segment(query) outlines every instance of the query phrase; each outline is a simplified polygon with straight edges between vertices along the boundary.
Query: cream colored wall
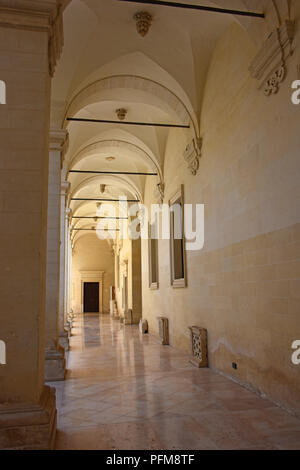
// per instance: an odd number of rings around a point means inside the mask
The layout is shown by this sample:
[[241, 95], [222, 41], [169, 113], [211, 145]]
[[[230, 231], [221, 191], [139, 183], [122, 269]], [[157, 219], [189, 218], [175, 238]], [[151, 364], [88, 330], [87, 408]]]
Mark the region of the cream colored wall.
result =
[[80, 271], [104, 271], [103, 292], [103, 310], [105, 313], [109, 312], [110, 286], [114, 285], [114, 260], [113, 253], [107, 241], [98, 239], [95, 233], [90, 233], [80, 237], [73, 248], [72, 261], [71, 299], [71, 307], [75, 313], [77, 312], [81, 312], [81, 276]]
[[[191, 176], [182, 155], [186, 145], [186, 138], [183, 131], [170, 131], [165, 157], [164, 172], [166, 186], [165, 203], [183, 183], [185, 190], [185, 203], [205, 203], [205, 248], [201, 251], [187, 253], [187, 288], [174, 290], [170, 286], [169, 241], [159, 240], [159, 291], [149, 290], [147, 241], [142, 242], [143, 300], [143, 317], [148, 320], [151, 333], [158, 335], [157, 315], [166, 315], [170, 320], [170, 344], [190, 352], [188, 326], [195, 325], [208, 328], [209, 367], [221, 370], [300, 415], [300, 367], [291, 364], [292, 342], [300, 337], [300, 304], [299, 300], [300, 282], [300, 227], [299, 188], [300, 108], [291, 103], [291, 82], [296, 79], [300, 55], [299, 32], [296, 39], [296, 52], [288, 64], [288, 75], [277, 94], [267, 97], [257, 89], [255, 81], [249, 77], [248, 67], [256, 52], [242, 29], [234, 23], [220, 40], [214, 54], [208, 75], [201, 118], [201, 132], [203, 147], [199, 171], [196, 177]], [[153, 181], [147, 178], [145, 198], [147, 204], [153, 202]], [[232, 368], [232, 362], [239, 364], [236, 372]]]

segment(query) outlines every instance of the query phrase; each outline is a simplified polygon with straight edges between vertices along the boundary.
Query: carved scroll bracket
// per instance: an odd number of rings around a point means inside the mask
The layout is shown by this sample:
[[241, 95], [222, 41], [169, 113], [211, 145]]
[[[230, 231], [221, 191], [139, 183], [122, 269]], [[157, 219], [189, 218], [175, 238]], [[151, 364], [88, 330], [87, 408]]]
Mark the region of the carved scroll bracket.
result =
[[284, 80], [286, 75], [286, 64], [293, 52], [292, 44], [293, 42], [295, 31], [295, 26], [294, 22], [290, 20], [286, 20], [280, 27], [273, 31], [264, 43], [249, 67], [250, 75], [258, 81], [258, 88], [263, 90], [265, 95], [269, 96], [278, 92], [280, 85]]
[[165, 187], [164, 183], [161, 182], [157, 184], [154, 191], [154, 198], [158, 203], [159, 204], [163, 204], [164, 199], [164, 195]]
[[202, 139], [198, 138], [193, 138], [190, 144], [188, 144], [184, 153], [184, 158], [192, 175], [196, 175], [199, 168], [199, 164], [201, 155], [202, 143]]

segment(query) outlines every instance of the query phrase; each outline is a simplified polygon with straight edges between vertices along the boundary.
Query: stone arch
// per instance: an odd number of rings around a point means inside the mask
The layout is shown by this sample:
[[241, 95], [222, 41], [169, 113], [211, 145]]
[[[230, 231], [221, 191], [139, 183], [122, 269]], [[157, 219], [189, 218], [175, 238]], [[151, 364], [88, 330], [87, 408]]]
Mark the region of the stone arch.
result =
[[152, 105], [156, 105], [165, 112], [176, 117], [181, 123], [186, 124], [191, 123], [196, 136], [199, 136], [199, 128], [197, 118], [195, 113], [192, 109], [191, 105], [187, 106], [178, 96], [165, 86], [153, 80], [144, 77], [132, 75], [114, 75], [97, 80], [84, 88], [73, 97], [67, 107], [63, 125], [67, 127], [67, 117], [74, 117], [83, 107], [109, 97], [115, 99], [116, 90], [132, 90], [136, 92]]
[[[73, 216], [76, 216], [78, 214], [79, 210], [89, 205], [91, 203], [87, 201], [81, 201], [77, 206], [72, 213]], [[125, 217], [126, 215], [121, 206], [121, 211], [120, 216]], [[90, 213], [88, 213], [84, 214], [93, 217], [94, 215], [95, 214], [90, 215]], [[115, 205], [118, 203], [113, 203], [111, 204]], [[96, 215], [95, 216], [96, 218]]]
[[112, 147], [116, 148], [121, 148], [135, 154], [141, 158], [148, 165], [150, 169], [157, 171], [160, 183], [163, 183], [163, 178], [162, 171], [160, 165], [154, 155], [150, 151], [146, 151], [141, 147], [128, 141], [119, 139], [105, 139], [89, 144], [78, 152], [70, 162], [69, 166], [69, 170], [75, 167], [75, 165], [83, 160], [91, 154], [93, 154], [98, 151], [102, 149]]
[[83, 180], [77, 185], [69, 196], [69, 201], [68, 199], [69, 206], [72, 198], [75, 197], [78, 192], [83, 189], [94, 183], [110, 183], [115, 186], [120, 186], [119, 187], [127, 190], [134, 197], [138, 198], [141, 203], [143, 199], [141, 193], [137, 186], [128, 178], [123, 176], [115, 175], [98, 175]]

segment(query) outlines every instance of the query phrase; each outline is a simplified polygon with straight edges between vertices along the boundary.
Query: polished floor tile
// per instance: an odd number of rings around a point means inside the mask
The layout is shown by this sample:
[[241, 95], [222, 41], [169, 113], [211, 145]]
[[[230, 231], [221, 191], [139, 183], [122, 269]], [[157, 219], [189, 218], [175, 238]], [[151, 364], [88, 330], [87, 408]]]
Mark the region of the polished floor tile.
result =
[[300, 421], [286, 412], [222, 376], [208, 369], [197, 369], [190, 364], [187, 356], [178, 350], [169, 346], [161, 346], [151, 335], [140, 335], [137, 326], [125, 326], [107, 316], [78, 315], [75, 320], [68, 357], [67, 381], [54, 383], [57, 391], [58, 425], [56, 449], [103, 449], [107, 450], [158, 449], [192, 450], [197, 449], [300, 449]]

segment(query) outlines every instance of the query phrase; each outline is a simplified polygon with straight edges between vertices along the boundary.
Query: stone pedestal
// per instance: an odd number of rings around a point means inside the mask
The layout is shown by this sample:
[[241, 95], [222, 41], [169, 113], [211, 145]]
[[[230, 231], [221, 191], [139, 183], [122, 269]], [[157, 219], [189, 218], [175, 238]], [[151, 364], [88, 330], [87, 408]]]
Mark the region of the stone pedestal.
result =
[[65, 330], [61, 331], [60, 330], [59, 337], [59, 345], [66, 351], [70, 350], [69, 349], [69, 332]]
[[139, 325], [139, 330], [141, 334], [147, 334], [148, 332], [148, 323], [146, 319], [141, 319]]
[[45, 382], [61, 381], [65, 380], [66, 367], [65, 352], [64, 348], [59, 347], [59, 349], [52, 349], [46, 350], [45, 359]]
[[169, 322], [168, 318], [164, 317], [157, 317], [158, 321], [159, 331], [159, 335], [160, 341], [162, 345], [169, 345]]
[[191, 363], [197, 367], [202, 368], [208, 367], [207, 341], [207, 330], [203, 328], [197, 326], [193, 326], [189, 328], [191, 336], [191, 341], [192, 357], [190, 360]]
[[0, 405], [0, 449], [13, 450], [46, 450], [54, 448], [56, 431], [56, 423], [57, 417], [55, 393], [55, 389], [45, 386], [39, 403], [25, 403], [6, 404]]

